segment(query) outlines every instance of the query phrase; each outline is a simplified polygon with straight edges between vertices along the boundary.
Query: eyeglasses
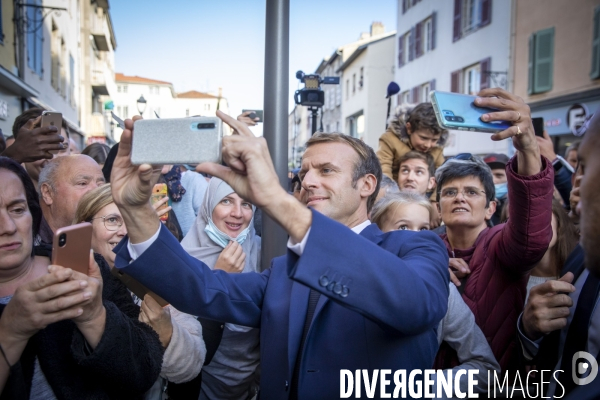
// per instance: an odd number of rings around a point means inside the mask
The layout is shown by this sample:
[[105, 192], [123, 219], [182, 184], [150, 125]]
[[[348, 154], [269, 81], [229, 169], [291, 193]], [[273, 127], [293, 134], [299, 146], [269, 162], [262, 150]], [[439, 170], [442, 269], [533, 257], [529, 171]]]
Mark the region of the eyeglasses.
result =
[[456, 188], [447, 188], [440, 191], [440, 197], [443, 199], [453, 199], [457, 197], [458, 193], [462, 193], [464, 198], [472, 199], [476, 199], [486, 194], [486, 192], [477, 188], [471, 187], [466, 187], [460, 191]]
[[100, 217], [92, 218], [92, 220], [97, 219], [103, 219], [103, 221], [105, 228], [109, 231], [115, 231], [119, 230], [124, 223], [123, 219], [119, 216], [117, 215], [111, 214], [104, 216]]

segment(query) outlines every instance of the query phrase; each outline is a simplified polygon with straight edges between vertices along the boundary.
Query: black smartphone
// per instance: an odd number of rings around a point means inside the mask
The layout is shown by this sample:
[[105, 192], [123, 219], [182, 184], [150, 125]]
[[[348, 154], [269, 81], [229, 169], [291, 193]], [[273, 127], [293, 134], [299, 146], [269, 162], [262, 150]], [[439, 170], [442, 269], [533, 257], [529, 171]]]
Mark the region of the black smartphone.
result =
[[534, 117], [536, 118], [532, 118], [532, 122], [534, 129], [535, 135], [541, 137], [543, 137], [544, 127], [544, 118], [542, 117]]
[[263, 110], [256, 110], [248, 109], [244, 109], [243, 108], [242, 113], [249, 111], [252, 111], [252, 113], [248, 115], [251, 119], [259, 118], [259, 120], [255, 122], [263, 122]]

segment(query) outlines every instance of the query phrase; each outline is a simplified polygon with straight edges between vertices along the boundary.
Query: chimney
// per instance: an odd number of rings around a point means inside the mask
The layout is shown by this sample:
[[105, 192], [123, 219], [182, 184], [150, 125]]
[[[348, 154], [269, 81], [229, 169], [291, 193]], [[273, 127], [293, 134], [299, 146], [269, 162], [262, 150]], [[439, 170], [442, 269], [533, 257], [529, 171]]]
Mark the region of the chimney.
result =
[[383, 34], [384, 32], [385, 34], [385, 28], [383, 23], [381, 22], [373, 22], [371, 25], [370, 33], [371, 37]]

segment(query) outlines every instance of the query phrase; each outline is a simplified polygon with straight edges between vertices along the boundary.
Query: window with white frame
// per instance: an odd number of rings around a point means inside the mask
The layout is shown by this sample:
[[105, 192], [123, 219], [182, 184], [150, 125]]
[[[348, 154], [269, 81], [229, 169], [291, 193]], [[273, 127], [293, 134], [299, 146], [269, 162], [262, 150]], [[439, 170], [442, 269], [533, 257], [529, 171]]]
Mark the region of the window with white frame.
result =
[[433, 44], [433, 21], [431, 17], [422, 22], [423, 32], [423, 44], [422, 42], [423, 49], [423, 53], [426, 53], [432, 50]]
[[352, 79], [352, 93], [354, 94], [356, 90], [356, 74], [353, 74]]
[[480, 9], [481, 0], [463, 0], [462, 11], [463, 9], [462, 20], [462, 29], [463, 35], [468, 33], [478, 28], [481, 20]]
[[186, 110], [186, 117], [189, 117], [189, 110], [190, 112], [189, 108], [187, 109]]
[[361, 67], [360, 70], [359, 87], [359, 89], [362, 89], [364, 85], [364, 67]]
[[411, 39], [411, 31], [409, 30], [404, 36], [404, 42], [403, 49], [404, 47], [403, 55], [404, 61], [403, 59], [404, 64], [408, 63], [410, 60]]
[[127, 93], [128, 91], [128, 87], [127, 85], [123, 85], [122, 87], [122, 91], [123, 93]]
[[410, 103], [410, 91], [404, 91], [401, 95], [401, 103], [406, 104], [406, 103]]
[[123, 106], [123, 113], [121, 117], [122, 119], [126, 119], [129, 118], [128, 106]]
[[430, 87], [430, 83], [429, 82], [422, 85], [421, 86], [421, 91], [420, 98], [422, 102], [428, 102], [429, 100]]
[[206, 111], [210, 111], [210, 104], [206, 103], [208, 104], [204, 104], [204, 110]]
[[117, 92], [120, 93], [122, 92], [122, 87], [121, 85], [117, 85]]
[[480, 90], [481, 76], [481, 69], [479, 63], [466, 68], [465, 67], [463, 74], [463, 93], [472, 95], [476, 95]]
[[349, 79], [346, 79], [346, 100], [350, 99], [349, 98], [350, 90], [350, 83]]

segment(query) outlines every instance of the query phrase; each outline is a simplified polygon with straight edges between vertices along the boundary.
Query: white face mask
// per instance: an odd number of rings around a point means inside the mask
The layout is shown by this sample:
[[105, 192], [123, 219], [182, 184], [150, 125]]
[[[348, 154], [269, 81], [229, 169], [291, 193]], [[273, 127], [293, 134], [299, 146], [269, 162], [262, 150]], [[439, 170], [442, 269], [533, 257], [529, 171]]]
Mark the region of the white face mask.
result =
[[230, 241], [237, 241], [241, 246], [246, 239], [249, 233], [250, 229], [250, 224], [252, 224], [253, 220], [251, 220], [249, 225], [235, 238], [233, 238], [219, 230], [213, 222], [210, 217], [206, 226], [204, 230], [211, 240], [224, 249]]

